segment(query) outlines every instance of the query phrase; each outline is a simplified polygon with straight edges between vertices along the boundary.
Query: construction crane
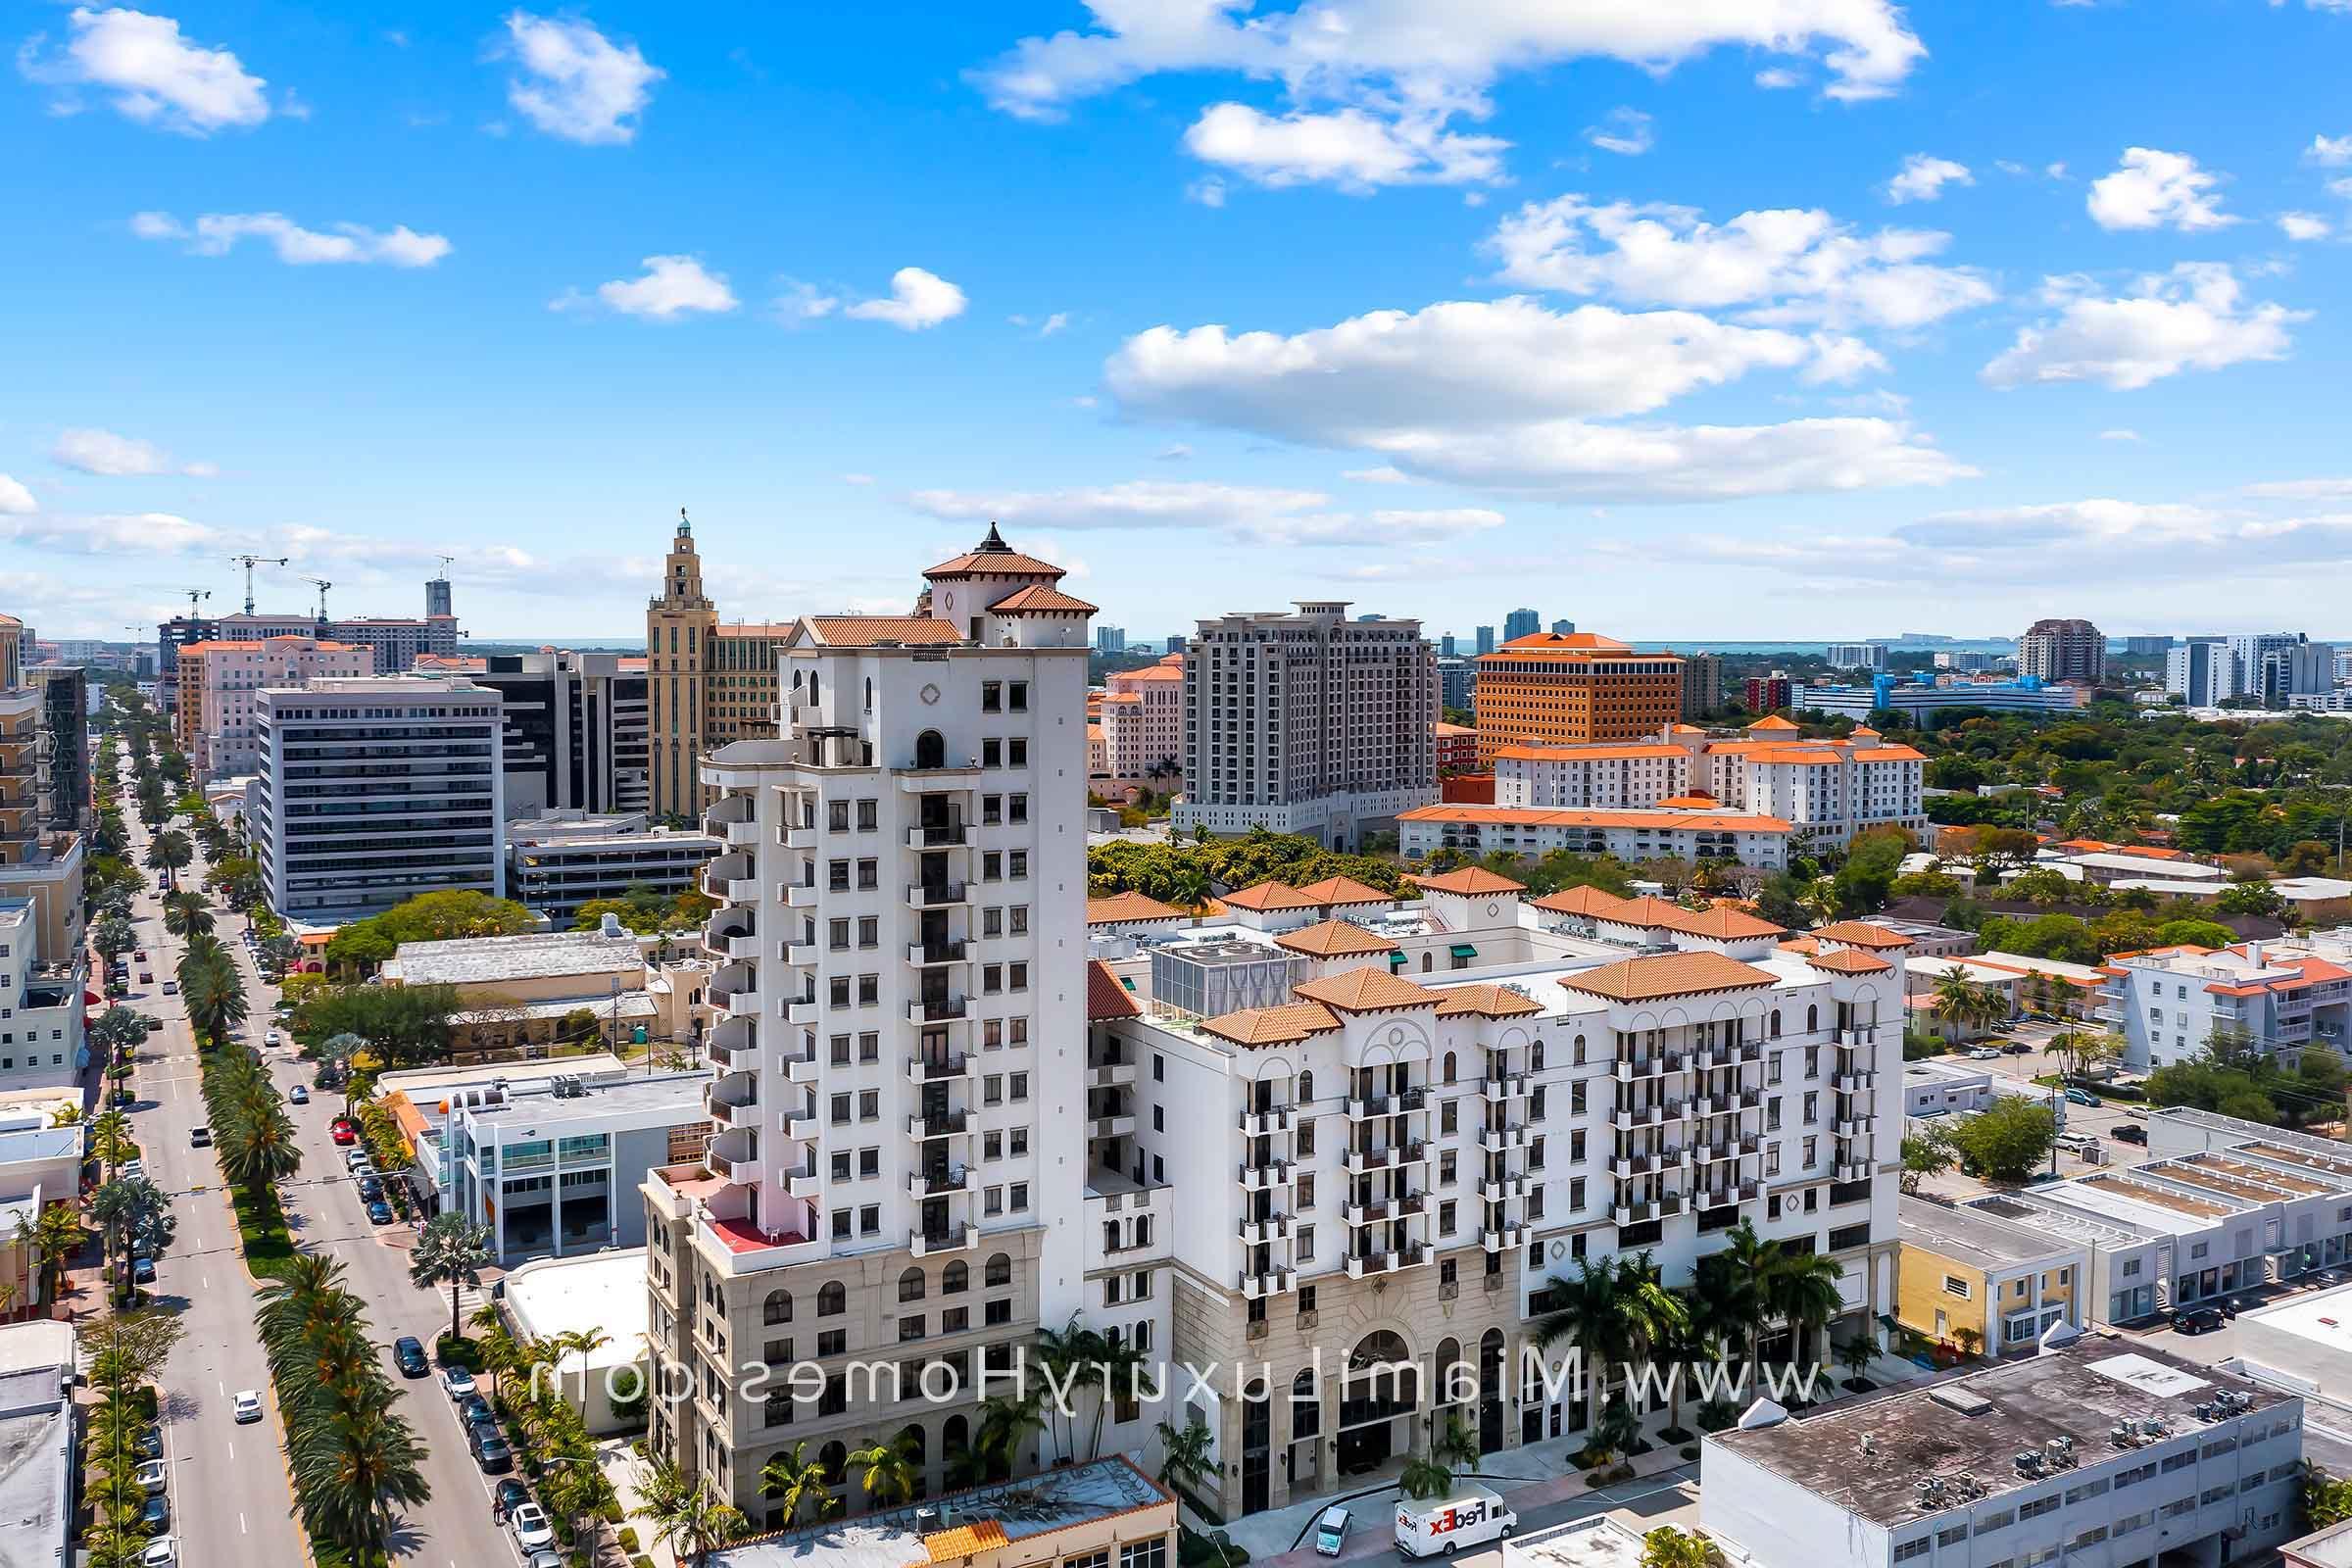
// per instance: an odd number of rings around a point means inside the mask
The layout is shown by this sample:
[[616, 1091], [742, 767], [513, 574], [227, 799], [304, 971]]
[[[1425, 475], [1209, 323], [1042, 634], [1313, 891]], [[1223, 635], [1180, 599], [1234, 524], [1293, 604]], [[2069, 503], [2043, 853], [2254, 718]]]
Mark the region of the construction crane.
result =
[[290, 558], [267, 558], [252, 554], [233, 554], [228, 558], [233, 563], [241, 564], [244, 569], [245, 590], [243, 604], [243, 612], [248, 617], [255, 613], [255, 604], [253, 588], [253, 568], [258, 564], [270, 564], [282, 566], [290, 564]]
[[318, 622], [321, 628], [326, 624], [326, 593], [333, 586], [330, 580], [313, 577], [306, 577], [302, 579], [318, 588]]
[[210, 589], [188, 588], [179, 591], [185, 593], [190, 601], [190, 608], [187, 617], [192, 620], [197, 618], [202, 601], [210, 598]]

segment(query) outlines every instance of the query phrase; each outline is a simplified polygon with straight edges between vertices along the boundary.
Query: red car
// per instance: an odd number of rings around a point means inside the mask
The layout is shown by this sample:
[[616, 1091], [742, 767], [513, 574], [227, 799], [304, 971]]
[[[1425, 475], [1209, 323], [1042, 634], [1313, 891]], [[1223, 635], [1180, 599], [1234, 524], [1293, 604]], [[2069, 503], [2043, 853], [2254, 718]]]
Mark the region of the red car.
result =
[[135, 960], [143, 962], [147, 960], [147, 956], [143, 949], [134, 950], [133, 956]]
[[336, 1146], [351, 1146], [357, 1142], [357, 1132], [352, 1123], [342, 1118], [338, 1118], [330, 1124], [330, 1137]]

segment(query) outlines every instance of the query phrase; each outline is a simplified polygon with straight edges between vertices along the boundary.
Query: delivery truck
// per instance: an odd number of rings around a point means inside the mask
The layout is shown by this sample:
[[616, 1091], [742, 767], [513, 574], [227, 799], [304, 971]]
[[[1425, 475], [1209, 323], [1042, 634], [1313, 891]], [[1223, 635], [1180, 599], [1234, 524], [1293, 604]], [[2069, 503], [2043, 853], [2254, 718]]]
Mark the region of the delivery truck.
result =
[[1451, 1553], [1462, 1547], [1482, 1544], [1511, 1535], [1517, 1523], [1516, 1515], [1494, 1491], [1474, 1483], [1463, 1483], [1442, 1499], [1400, 1499], [1395, 1514], [1395, 1541], [1400, 1554], [1416, 1558]]

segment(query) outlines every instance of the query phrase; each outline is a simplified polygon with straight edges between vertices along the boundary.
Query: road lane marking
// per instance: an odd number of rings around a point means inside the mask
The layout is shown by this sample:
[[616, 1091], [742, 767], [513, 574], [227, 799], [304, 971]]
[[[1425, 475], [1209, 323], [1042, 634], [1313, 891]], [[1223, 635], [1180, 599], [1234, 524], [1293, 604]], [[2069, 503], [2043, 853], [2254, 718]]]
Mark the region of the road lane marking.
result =
[[249, 1534], [244, 1513], [240, 1510], [238, 1516], [241, 1534]]

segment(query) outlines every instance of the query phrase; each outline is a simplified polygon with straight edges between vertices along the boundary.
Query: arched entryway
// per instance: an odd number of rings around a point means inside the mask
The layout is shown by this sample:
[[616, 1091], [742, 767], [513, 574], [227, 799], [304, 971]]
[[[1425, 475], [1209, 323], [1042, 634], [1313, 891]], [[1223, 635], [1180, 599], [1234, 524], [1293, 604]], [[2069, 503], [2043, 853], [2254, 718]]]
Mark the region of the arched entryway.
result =
[[1344, 1373], [1338, 1433], [1338, 1469], [1343, 1477], [1378, 1469], [1392, 1457], [1409, 1451], [1422, 1391], [1420, 1370], [1402, 1337], [1385, 1328], [1366, 1335], [1350, 1351]]
[[1479, 1411], [1478, 1434], [1479, 1447], [1482, 1454], [1494, 1452], [1504, 1446], [1505, 1396], [1504, 1382], [1505, 1339], [1500, 1329], [1489, 1329], [1482, 1339], [1479, 1355]]
[[914, 766], [919, 769], [933, 769], [945, 767], [945, 742], [940, 733], [934, 730], [924, 730], [917, 735], [914, 750]]

